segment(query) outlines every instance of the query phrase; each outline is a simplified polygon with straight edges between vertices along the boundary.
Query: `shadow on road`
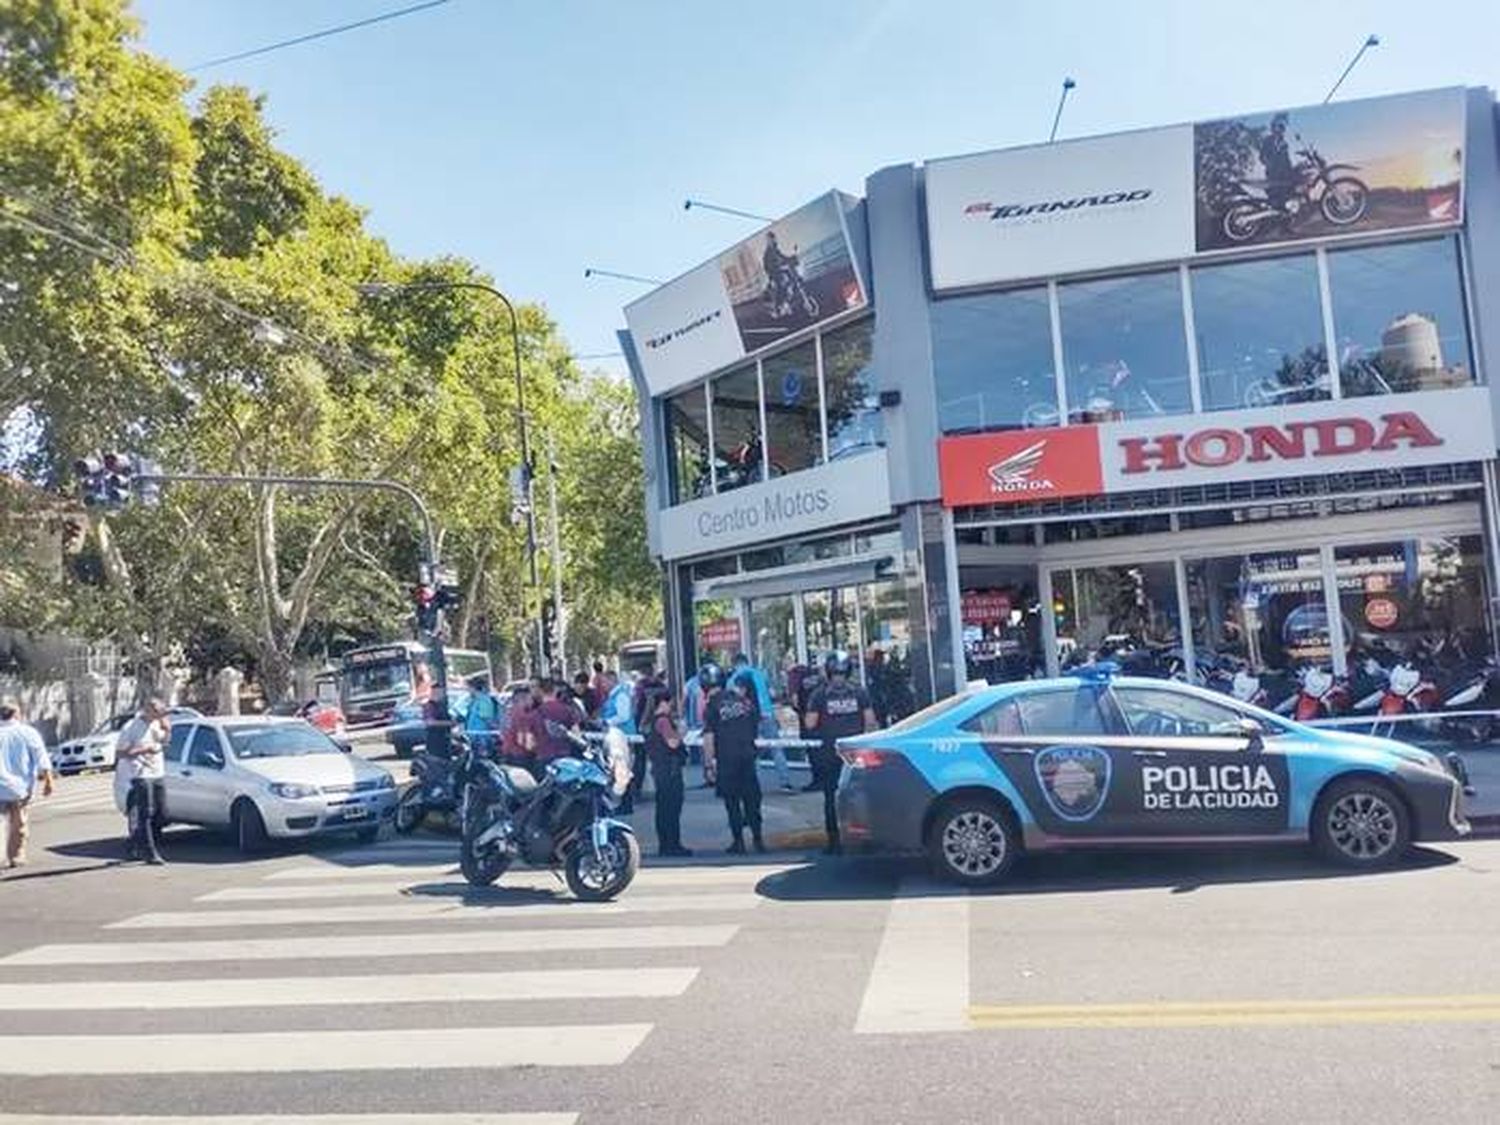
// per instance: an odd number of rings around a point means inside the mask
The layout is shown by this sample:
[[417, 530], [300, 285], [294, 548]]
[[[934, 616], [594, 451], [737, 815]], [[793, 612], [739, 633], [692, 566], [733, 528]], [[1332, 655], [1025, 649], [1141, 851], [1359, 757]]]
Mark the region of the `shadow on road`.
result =
[[[1415, 848], [1401, 863], [1385, 871], [1358, 872], [1332, 866], [1300, 847], [1246, 847], [1192, 851], [1079, 852], [1029, 855], [1019, 860], [1002, 886], [970, 892], [980, 897], [1035, 894], [1080, 893], [1157, 888], [1184, 895], [1205, 886], [1327, 879], [1372, 878], [1388, 873], [1442, 867], [1459, 862], [1455, 855], [1427, 848]], [[920, 857], [881, 858], [861, 857], [829, 860], [768, 877], [757, 884], [756, 892], [770, 899], [788, 901], [856, 901], [888, 897], [903, 878], [915, 877], [906, 890], [916, 894], [954, 894], [954, 887], [931, 876], [928, 864]]]
[[[347, 838], [331, 837], [269, 841], [261, 851], [250, 857], [243, 856], [229, 835], [205, 829], [180, 827], [167, 828], [160, 836], [160, 851], [170, 864], [217, 865], [288, 856], [305, 855], [353, 866], [373, 863], [422, 865], [449, 859], [444, 848], [429, 846], [421, 849], [403, 848], [398, 838], [369, 845], [356, 845]], [[126, 840], [122, 835], [49, 845], [45, 850], [54, 855], [108, 860], [115, 863], [130, 862], [125, 859]], [[456, 861], [456, 845], [452, 857]]]

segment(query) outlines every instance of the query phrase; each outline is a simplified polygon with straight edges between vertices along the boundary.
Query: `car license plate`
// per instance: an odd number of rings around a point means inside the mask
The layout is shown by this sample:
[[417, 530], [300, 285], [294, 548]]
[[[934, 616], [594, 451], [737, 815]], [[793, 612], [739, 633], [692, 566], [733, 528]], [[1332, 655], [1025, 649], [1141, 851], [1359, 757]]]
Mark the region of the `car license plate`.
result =
[[368, 814], [368, 808], [362, 804], [346, 806], [343, 811], [343, 819], [348, 820], [364, 819]]

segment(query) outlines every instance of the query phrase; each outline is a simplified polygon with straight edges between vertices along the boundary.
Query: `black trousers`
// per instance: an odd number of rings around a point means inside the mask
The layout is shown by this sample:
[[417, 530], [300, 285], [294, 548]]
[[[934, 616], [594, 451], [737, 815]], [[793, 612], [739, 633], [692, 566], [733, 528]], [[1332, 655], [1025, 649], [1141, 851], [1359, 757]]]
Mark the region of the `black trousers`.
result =
[[164, 782], [159, 778], [137, 778], [132, 780], [126, 811], [134, 809], [134, 819], [130, 821], [130, 853], [138, 859], [159, 855], [155, 831], [155, 818], [163, 808]]
[[825, 829], [830, 844], [837, 844], [839, 840], [839, 828], [835, 800], [836, 792], [841, 770], [837, 753], [832, 745], [824, 744], [813, 751], [814, 776], [822, 790], [824, 801]]
[[632, 774], [627, 793], [627, 800], [631, 805], [640, 796], [644, 787], [647, 762], [647, 754], [643, 743], [632, 746]]
[[655, 759], [651, 763], [655, 795], [654, 819], [659, 846], [664, 852], [681, 849], [681, 812], [683, 807], [685, 787], [682, 760]]

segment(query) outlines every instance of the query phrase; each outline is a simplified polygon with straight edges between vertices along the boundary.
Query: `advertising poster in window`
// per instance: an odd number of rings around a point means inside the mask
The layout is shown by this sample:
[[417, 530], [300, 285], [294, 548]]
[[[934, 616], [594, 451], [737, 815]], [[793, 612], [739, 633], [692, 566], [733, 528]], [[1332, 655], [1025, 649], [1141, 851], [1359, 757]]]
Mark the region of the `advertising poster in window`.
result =
[[1196, 248], [1200, 252], [1251, 245], [1458, 223], [1461, 219], [1464, 124], [1464, 91], [1453, 88], [1396, 97], [1335, 103], [1196, 124], [1194, 130], [1196, 222]]

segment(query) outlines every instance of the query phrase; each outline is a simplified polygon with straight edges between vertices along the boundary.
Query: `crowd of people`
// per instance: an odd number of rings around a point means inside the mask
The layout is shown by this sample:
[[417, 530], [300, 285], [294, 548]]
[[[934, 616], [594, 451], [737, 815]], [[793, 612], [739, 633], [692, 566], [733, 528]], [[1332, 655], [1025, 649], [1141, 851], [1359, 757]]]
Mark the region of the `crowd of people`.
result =
[[[470, 699], [462, 726], [471, 744], [540, 777], [551, 760], [574, 753], [574, 744], [557, 730], [616, 728], [632, 740], [632, 777], [619, 811], [632, 814], [649, 772], [653, 782], [655, 828], [662, 856], [687, 856], [693, 853], [681, 843], [681, 819], [691, 744], [701, 744], [704, 781], [724, 803], [730, 832], [729, 854], [765, 851], [757, 739], [768, 743], [780, 786], [789, 792], [795, 789], [765, 673], [740, 654], [727, 667], [705, 662], [678, 692], [655, 670], [628, 681], [599, 663], [572, 678], [544, 678], [513, 689], [501, 700], [482, 674], [467, 681]], [[835, 741], [875, 728], [879, 719], [870, 694], [856, 682], [851, 657], [836, 651], [817, 669], [803, 669], [791, 689], [800, 740], [819, 743], [809, 754], [812, 778], [802, 789], [823, 792], [828, 854], [841, 851], [834, 797], [839, 773]]]

